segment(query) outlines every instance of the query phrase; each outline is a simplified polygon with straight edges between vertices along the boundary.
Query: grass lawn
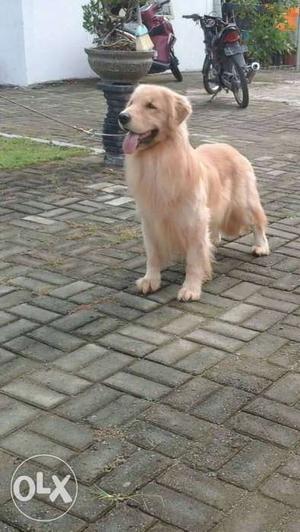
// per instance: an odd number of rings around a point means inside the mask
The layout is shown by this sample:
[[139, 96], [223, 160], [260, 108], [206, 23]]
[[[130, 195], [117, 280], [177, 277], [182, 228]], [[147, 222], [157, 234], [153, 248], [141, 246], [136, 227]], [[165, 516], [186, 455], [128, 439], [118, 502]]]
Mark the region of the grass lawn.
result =
[[64, 160], [70, 157], [88, 155], [88, 150], [77, 148], [67, 148], [39, 143], [24, 139], [12, 139], [0, 137], [0, 170], [21, 168], [41, 163], [59, 160]]

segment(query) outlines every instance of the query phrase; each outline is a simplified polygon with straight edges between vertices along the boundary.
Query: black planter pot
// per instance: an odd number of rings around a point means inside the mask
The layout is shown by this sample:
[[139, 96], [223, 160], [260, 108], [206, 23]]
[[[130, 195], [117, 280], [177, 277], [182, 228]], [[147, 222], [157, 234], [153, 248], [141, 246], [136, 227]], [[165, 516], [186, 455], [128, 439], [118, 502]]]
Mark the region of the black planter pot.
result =
[[105, 151], [105, 163], [109, 166], [123, 166], [124, 158], [122, 146], [125, 135], [119, 126], [118, 117], [121, 111], [125, 108], [130, 96], [135, 88], [135, 85], [120, 85], [100, 82], [97, 86], [99, 90], [102, 90], [106, 99], [108, 108], [103, 128], [103, 143]]

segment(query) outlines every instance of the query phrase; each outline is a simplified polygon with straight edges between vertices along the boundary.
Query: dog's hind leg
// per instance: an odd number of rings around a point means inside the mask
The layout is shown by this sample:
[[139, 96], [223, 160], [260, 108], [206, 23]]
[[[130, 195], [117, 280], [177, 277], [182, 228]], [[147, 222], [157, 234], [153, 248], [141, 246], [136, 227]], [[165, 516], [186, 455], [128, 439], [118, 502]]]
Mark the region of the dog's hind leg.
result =
[[270, 250], [269, 245], [266, 234], [267, 220], [266, 216], [263, 209], [261, 205], [255, 207], [252, 212], [254, 225], [254, 245], [252, 249], [252, 254], [255, 256], [264, 256], [270, 254]]

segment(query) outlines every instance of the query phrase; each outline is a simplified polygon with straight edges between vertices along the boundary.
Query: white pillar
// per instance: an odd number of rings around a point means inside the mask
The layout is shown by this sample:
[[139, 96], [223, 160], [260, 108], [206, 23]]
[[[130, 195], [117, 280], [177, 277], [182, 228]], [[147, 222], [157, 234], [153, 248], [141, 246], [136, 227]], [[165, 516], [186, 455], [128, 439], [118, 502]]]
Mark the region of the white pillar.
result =
[[221, 0], [213, 0], [213, 9], [217, 16], [221, 17], [222, 15], [222, 13]]
[[27, 76], [26, 59], [25, 54], [24, 33], [22, 0], [0, 0], [0, 84], [9, 85], [26, 85], [28, 81]]

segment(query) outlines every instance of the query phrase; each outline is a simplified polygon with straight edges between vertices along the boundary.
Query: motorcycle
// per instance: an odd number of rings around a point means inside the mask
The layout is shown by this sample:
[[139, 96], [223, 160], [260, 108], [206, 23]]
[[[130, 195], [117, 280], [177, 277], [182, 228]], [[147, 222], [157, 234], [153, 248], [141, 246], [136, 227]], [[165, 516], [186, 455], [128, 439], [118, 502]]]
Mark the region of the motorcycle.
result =
[[227, 16], [225, 21], [222, 18], [210, 15], [201, 16], [197, 14], [185, 15], [182, 18], [191, 19], [201, 26], [205, 37], [204, 41], [206, 50], [206, 55], [202, 71], [203, 75], [203, 82], [205, 90], [214, 97], [223, 89], [228, 92], [233, 92], [237, 104], [242, 108], [246, 108], [249, 103], [249, 86], [260, 66], [259, 62], [246, 63], [244, 54], [246, 53], [247, 47], [241, 44], [241, 34], [239, 29], [235, 22]]
[[[154, 59], [149, 73], [160, 73], [171, 70], [176, 80], [180, 82], [184, 79], [179, 68], [179, 61], [175, 54], [174, 48], [176, 40], [173, 27], [169, 20], [164, 16], [159, 13], [160, 9], [165, 5], [170, 3], [171, 0], [166, 0], [162, 2], [155, 1], [142, 7], [141, 8], [142, 22], [146, 27], [150, 37], [154, 45]], [[124, 29], [133, 35], [135, 32], [135, 26], [133, 23], [124, 25]]]

